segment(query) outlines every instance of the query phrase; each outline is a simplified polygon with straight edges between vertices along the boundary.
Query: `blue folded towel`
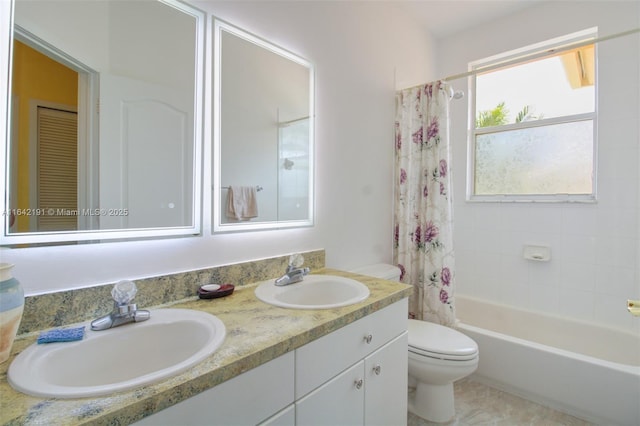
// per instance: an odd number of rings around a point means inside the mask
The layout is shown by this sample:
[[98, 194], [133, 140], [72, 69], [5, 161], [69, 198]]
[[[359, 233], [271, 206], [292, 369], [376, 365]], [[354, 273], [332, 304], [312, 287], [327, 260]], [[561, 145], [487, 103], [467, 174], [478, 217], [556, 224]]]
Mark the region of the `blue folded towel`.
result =
[[40, 334], [37, 341], [38, 344], [57, 342], [67, 342], [81, 340], [83, 339], [85, 327], [83, 326], [78, 328], [56, 329], [47, 331]]

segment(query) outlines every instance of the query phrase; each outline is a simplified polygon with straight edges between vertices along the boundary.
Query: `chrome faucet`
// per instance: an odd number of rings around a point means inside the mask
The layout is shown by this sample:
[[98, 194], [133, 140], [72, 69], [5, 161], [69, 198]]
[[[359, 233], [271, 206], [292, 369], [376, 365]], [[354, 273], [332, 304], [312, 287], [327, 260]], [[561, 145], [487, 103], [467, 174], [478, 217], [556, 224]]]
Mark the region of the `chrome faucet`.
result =
[[140, 322], [150, 319], [150, 312], [147, 310], [138, 310], [137, 305], [131, 302], [137, 292], [137, 289], [134, 283], [130, 281], [119, 281], [113, 288], [111, 292], [114, 302], [114, 310], [109, 314], [99, 318], [91, 322], [91, 329], [95, 331], [104, 330], [133, 322]]
[[303, 255], [299, 254], [295, 254], [290, 257], [288, 266], [284, 275], [280, 277], [275, 280], [275, 286], [283, 286], [296, 283], [302, 281], [305, 275], [310, 273], [310, 267], [302, 268], [301, 267], [304, 261]]

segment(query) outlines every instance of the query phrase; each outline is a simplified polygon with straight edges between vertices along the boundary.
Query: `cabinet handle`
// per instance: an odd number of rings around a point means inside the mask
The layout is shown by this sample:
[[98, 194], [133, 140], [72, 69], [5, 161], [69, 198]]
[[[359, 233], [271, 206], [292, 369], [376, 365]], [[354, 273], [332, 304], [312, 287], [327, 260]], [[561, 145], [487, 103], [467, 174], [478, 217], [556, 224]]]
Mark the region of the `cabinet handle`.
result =
[[358, 390], [362, 388], [364, 381], [363, 383], [363, 379], [358, 379], [354, 382], [356, 389], [358, 389]]
[[372, 340], [372, 338], [373, 338], [371, 334], [369, 334], [364, 337], [364, 341], [368, 344], [370, 344]]
[[381, 366], [379, 365], [375, 365], [372, 370], [373, 370], [373, 371], [376, 375], [380, 375], [381, 371]]

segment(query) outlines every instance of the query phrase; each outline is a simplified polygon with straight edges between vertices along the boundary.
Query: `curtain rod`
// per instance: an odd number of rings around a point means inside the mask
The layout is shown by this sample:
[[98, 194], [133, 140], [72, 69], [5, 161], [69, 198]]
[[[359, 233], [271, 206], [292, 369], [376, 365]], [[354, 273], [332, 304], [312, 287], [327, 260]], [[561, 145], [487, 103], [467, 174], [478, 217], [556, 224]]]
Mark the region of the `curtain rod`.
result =
[[571, 50], [581, 47], [633, 34], [640, 32], [640, 28], [636, 28], [631, 30], [626, 31], [606, 36], [599, 37], [568, 44], [563, 46], [549, 49], [529, 54], [522, 55], [515, 59], [493, 64], [488, 66], [476, 68], [476, 69], [463, 73], [448, 76], [443, 79], [445, 81], [453, 80], [470, 76], [480, 73], [500, 68], [515, 63], [519, 63], [526, 59], [534, 59], [540, 57], [546, 56]]
[[[484, 72], [504, 67], [510, 64], [519, 63], [526, 59], [534, 59], [538, 57], [547, 56], [551, 54], [563, 52], [587, 45], [594, 44], [625, 36], [634, 34], [640, 32], [640, 28], [633, 29], [605, 36], [593, 38], [542, 51], [534, 52], [536, 53], [522, 55], [515, 59], [493, 64], [488, 66], [476, 68], [476, 69], [462, 73], [451, 75], [441, 79], [446, 82], [475, 75]], [[406, 89], [411, 89], [425, 85], [423, 84], [419, 84]]]

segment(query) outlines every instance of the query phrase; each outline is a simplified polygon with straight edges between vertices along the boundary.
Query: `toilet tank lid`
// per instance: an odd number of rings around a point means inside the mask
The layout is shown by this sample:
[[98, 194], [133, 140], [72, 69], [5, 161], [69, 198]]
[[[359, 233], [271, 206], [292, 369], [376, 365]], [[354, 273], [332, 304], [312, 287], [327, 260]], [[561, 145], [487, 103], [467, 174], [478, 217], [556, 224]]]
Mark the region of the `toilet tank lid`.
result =
[[401, 271], [397, 266], [389, 264], [379, 263], [378, 264], [374, 264], [360, 267], [352, 270], [351, 272], [383, 279], [399, 281]]

